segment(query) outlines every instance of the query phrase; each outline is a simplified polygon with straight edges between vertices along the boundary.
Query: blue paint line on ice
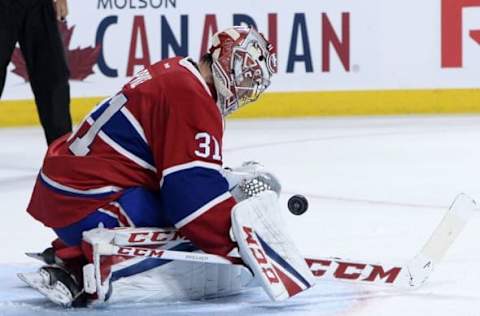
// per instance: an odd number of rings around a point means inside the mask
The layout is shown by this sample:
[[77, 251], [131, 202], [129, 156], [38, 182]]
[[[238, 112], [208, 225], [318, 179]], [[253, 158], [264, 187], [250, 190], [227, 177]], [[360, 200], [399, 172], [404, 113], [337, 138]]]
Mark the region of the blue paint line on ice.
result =
[[[302, 193], [309, 198], [324, 200], [337, 201], [341, 202], [354, 203], [358, 203], [378, 205], [395, 206], [413, 208], [419, 208], [432, 209], [444, 211], [449, 207], [445, 205], [438, 205], [418, 204], [402, 202], [386, 201], [352, 198], [335, 196], [331, 196], [315, 194], [302, 192]], [[299, 192], [287, 191], [283, 191], [282, 194], [291, 195], [296, 194]]]
[[227, 147], [222, 151], [227, 152], [232, 152], [246, 150], [269, 147], [275, 146], [294, 145], [304, 145], [305, 143], [337, 140], [344, 139], [364, 138], [375, 137], [391, 136], [402, 135], [410, 135], [427, 134], [443, 132], [449, 131], [445, 129], [437, 129], [435, 130], [430, 130], [403, 132], [379, 132], [375, 133], [353, 134], [348, 135], [326, 136], [316, 137], [312, 138], [308, 138], [292, 139], [283, 141], [269, 142], [233, 147]]

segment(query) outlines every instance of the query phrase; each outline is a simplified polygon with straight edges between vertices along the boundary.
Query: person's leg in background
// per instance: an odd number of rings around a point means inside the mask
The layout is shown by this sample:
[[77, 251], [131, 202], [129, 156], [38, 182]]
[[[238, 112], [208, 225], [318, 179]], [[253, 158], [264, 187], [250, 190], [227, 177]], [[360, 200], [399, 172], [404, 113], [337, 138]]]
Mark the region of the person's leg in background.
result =
[[13, 51], [18, 38], [18, 29], [19, 23], [23, 18], [25, 11], [22, 4], [23, 1], [11, 0], [2, 0], [0, 3], [0, 71], [0, 97], [1, 97], [5, 83], [7, 67], [10, 62]]
[[40, 119], [48, 144], [72, 130], [72, 125], [70, 113], [70, 93], [68, 80], [69, 72], [62, 39], [57, 26], [56, 14], [53, 7], [52, 0], [30, 0], [31, 6], [28, 10], [19, 37], [20, 46], [25, 59]]

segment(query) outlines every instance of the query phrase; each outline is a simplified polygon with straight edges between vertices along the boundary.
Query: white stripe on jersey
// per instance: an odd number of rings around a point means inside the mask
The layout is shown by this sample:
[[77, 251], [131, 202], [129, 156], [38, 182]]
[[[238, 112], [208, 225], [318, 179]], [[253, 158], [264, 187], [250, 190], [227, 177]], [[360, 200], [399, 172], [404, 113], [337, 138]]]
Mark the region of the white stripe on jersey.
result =
[[111, 217], [115, 218], [120, 226], [120, 227], [124, 227], [124, 225], [120, 220], [117, 215], [110, 211], [102, 208], [98, 208], [97, 211], [105, 214]]
[[[189, 61], [189, 57], [187, 57], [179, 61], [179, 64], [188, 70], [198, 79], [205, 89], [210, 96], [212, 96], [209, 88], [203, 77], [194, 65]], [[225, 119], [220, 108], [217, 103], [217, 109], [220, 113], [222, 118], [222, 130], [226, 129], [225, 128]]]
[[181, 228], [200, 216], [206, 212], [210, 209], [228, 199], [232, 196], [228, 190], [227, 192], [226, 192], [210, 201], [194, 212], [175, 224], [175, 227], [180, 229]]
[[146, 144], [148, 145], [148, 144], [144, 131], [142, 127], [138, 121], [130, 111], [125, 107], [124, 107], [120, 110], [125, 117], [130, 123], [141, 137]]
[[128, 223], [130, 227], [136, 227], [132, 220], [131, 219], [120, 204], [119, 203], [114, 201], [115, 202], [111, 202], [110, 204], [118, 208], [119, 212], [124, 216]]
[[160, 187], [163, 185], [164, 179], [167, 176], [173, 173], [184, 170], [189, 169], [196, 167], [201, 167], [209, 169], [211, 169], [219, 171], [221, 170], [221, 166], [217, 164], [197, 160], [199, 161], [193, 161], [186, 163], [174, 166], [168, 168], [163, 170], [162, 175], [162, 177], [160, 181]]
[[108, 97], [103, 100], [95, 105], [91, 111], [83, 118], [81, 122], [74, 127], [72, 132], [70, 136], [68, 137], [67, 142], [69, 142], [75, 137], [77, 137], [77, 133], [79, 130], [87, 120], [88, 118], [92, 116], [92, 114], [100, 108], [105, 103], [109, 101], [113, 97]]
[[42, 172], [44, 171], [40, 171], [40, 175], [41, 179], [51, 186], [57, 189], [71, 193], [90, 195], [100, 194], [112, 192], [117, 192], [121, 190], [122, 190], [122, 188], [115, 186], [107, 186], [94, 189], [85, 190], [81, 190], [69, 187], [61, 184], [51, 179]]
[[188, 70], [198, 79], [205, 89], [209, 96], [210, 95], [211, 97], [211, 93], [209, 88], [203, 77], [194, 65], [188, 60], [189, 58], [188, 57], [179, 61], [179, 64]]
[[[138, 165], [144, 168], [152, 171], [156, 173], [156, 168], [142, 159], [138, 157], [122, 147], [122, 146], [117, 143], [112, 139], [104, 132], [100, 130], [97, 135], [107, 144], [111, 147], [117, 152], [127, 158], [131, 160]], [[87, 120], [88, 124], [93, 124], [94, 120], [90, 116]]]

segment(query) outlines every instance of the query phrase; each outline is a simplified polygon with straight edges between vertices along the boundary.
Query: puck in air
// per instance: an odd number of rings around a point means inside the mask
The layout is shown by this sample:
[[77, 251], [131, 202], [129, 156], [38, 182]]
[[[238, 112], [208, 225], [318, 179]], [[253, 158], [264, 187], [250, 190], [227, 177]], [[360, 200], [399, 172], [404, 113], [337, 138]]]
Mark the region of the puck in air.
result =
[[288, 208], [291, 213], [295, 215], [301, 215], [307, 211], [308, 207], [308, 201], [306, 197], [302, 195], [298, 194], [289, 198], [288, 203]]

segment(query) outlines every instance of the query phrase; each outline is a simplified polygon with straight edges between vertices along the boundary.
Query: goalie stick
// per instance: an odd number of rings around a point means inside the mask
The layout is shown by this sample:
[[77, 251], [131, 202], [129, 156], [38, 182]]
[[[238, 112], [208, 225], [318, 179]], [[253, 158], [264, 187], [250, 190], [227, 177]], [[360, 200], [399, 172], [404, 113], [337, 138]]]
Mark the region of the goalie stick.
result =
[[[476, 202], [465, 194], [460, 194], [456, 198], [428, 240], [417, 255], [405, 264], [379, 263], [374, 263], [358, 260], [350, 260], [334, 257], [318, 257], [305, 259], [314, 276], [322, 280], [339, 281], [385, 286], [390, 286], [396, 288], [416, 288], [425, 282], [463, 229], [469, 218], [473, 214], [476, 207]], [[120, 255], [130, 257], [138, 257], [153, 258], [165, 260], [175, 260], [217, 264], [242, 264], [240, 257], [231, 257], [227, 258], [200, 252], [171, 251], [167, 249], [182, 243], [190, 243], [190, 241], [181, 236], [176, 229], [148, 228], [137, 229], [133, 232], [121, 228], [115, 230], [115, 235], [112, 244], [98, 244], [100, 255]], [[40, 260], [45, 261], [43, 254], [28, 253], [27, 255]]]
[[[342, 259], [333, 257], [311, 258], [305, 259], [315, 277], [326, 280], [345, 281], [376, 285], [388, 285], [400, 288], [415, 288], [423, 284], [431, 274], [435, 266], [437, 266], [447, 251], [463, 229], [469, 218], [473, 213], [476, 207], [476, 202], [465, 194], [460, 194], [456, 198], [419, 253], [405, 265], [397, 265], [381, 263], [370, 263], [363, 261]], [[237, 264], [242, 262], [238, 257], [225, 258], [216, 255], [199, 252], [191, 252], [175, 251], [164, 249], [158, 249], [138, 246], [153, 245], [162, 246], [170, 243], [189, 242], [178, 235], [174, 229], [167, 230], [155, 228], [147, 228], [143, 231], [131, 233], [126, 231], [118, 230], [115, 235], [114, 244], [100, 244], [98, 248], [100, 255], [120, 255], [130, 257], [141, 257], [218, 264]]]

